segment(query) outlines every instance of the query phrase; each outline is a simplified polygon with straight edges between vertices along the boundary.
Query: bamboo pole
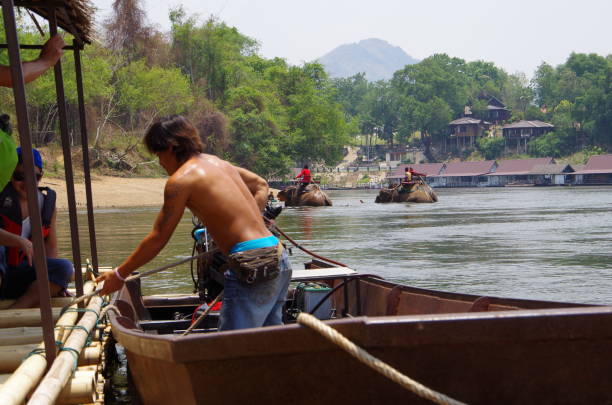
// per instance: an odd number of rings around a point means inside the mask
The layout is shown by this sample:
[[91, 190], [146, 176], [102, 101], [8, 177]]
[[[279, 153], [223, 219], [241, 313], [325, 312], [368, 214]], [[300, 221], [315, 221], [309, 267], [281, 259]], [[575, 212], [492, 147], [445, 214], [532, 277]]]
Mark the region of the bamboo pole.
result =
[[[25, 357], [31, 352], [39, 347], [39, 344], [27, 344], [0, 346], [0, 373], [6, 373], [11, 372], [17, 369]], [[101, 352], [101, 346], [98, 342], [93, 342], [92, 345], [85, 348], [81, 352], [78, 361], [78, 365], [87, 365], [98, 364]], [[67, 336], [62, 339], [66, 340]], [[0, 404], [5, 405], [1, 401]]]
[[18, 327], [14, 328], [10, 328], [0, 329], [0, 346], [23, 344], [36, 343], [40, 343], [43, 339], [43, 333], [41, 327]]
[[60, 393], [57, 399], [56, 404], [60, 405], [65, 404], [86, 404], [93, 403], [96, 398], [96, 382], [94, 373], [90, 373], [89, 375], [77, 377], [77, 376], [69, 380]]
[[[52, 307], [63, 307], [70, 304], [72, 297], [54, 297], [52, 298], [51, 299], [51, 303]], [[17, 301], [13, 299], [2, 299], [4, 300], [0, 300], [0, 310], [4, 310], [7, 309]]]
[[[0, 404], [5, 405], [17, 405], [22, 404], [25, 400], [26, 396], [37, 383], [43, 375], [47, 366], [47, 362], [45, 357], [41, 355], [33, 355], [24, 360], [0, 389]], [[70, 311], [63, 314], [59, 319], [57, 324], [62, 325], [74, 325], [78, 317], [78, 313]], [[63, 343], [67, 338], [66, 331], [56, 330], [55, 335], [56, 340], [61, 340]], [[91, 292], [95, 287], [94, 283], [89, 282], [85, 284], [85, 293]], [[45, 346], [42, 344], [37, 347], [41, 348]], [[70, 308], [75, 308], [78, 306], [74, 305]]]
[[[93, 403], [96, 398], [96, 371], [88, 370], [83, 371], [77, 370], [67, 384], [62, 390], [57, 400], [56, 404], [74, 404]], [[2, 381], [4, 376], [0, 376], [0, 388], [2, 385]]]
[[[34, 405], [49, 405], [54, 404], [63, 388], [69, 379], [74, 365], [74, 358], [71, 352], [65, 351], [61, 351], [47, 373], [34, 392], [28, 403]], [[97, 295], [91, 298], [87, 308], [95, 312], [85, 312], [78, 325], [84, 327], [88, 332], [80, 329], [73, 330], [63, 347], [80, 352], [85, 344], [89, 333], [95, 327], [98, 320], [98, 315], [101, 310], [103, 299]]]
[[[27, 326], [37, 326], [41, 325], [41, 317], [39, 308], [28, 308], [26, 309], [12, 309], [0, 310], [0, 328]], [[53, 308], [52, 313], [54, 321], [58, 319], [62, 308]]]
[[[93, 375], [97, 379], [97, 373], [98, 367], [94, 365], [87, 365], [85, 366], [79, 366], [75, 372], [74, 377]], [[0, 386], [4, 384], [11, 376], [13, 374], [10, 373], [6, 374], [0, 374]]]

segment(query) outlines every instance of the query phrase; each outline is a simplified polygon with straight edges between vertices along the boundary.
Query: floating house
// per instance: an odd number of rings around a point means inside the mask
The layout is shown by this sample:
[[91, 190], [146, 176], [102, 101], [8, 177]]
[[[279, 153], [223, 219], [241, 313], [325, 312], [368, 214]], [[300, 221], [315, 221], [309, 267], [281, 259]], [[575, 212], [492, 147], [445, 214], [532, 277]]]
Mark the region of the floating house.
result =
[[445, 164], [440, 174], [435, 180], [438, 187], [484, 187], [489, 185], [489, 180], [487, 175], [496, 171], [497, 163], [491, 159], [487, 161], [475, 161], [453, 162]]
[[531, 172], [537, 166], [553, 164], [553, 159], [549, 157], [547, 158], [517, 159], [505, 160], [500, 160], [494, 173], [487, 174], [490, 186], [504, 186], [508, 184], [534, 184], [534, 180]]
[[573, 177], [572, 173], [576, 170], [570, 164], [560, 164], [550, 163], [552, 164], [537, 165], [530, 171], [529, 177], [534, 184], [538, 186], [555, 185], [565, 185], [570, 183]]
[[612, 154], [603, 155], [591, 156], [584, 168], [577, 169], [573, 174], [575, 184], [592, 185], [605, 185], [612, 184]]
[[477, 139], [485, 135], [485, 131], [487, 131], [491, 124], [487, 121], [467, 116], [452, 121], [448, 124], [451, 140], [450, 145], [459, 149], [464, 149], [468, 147], [473, 147]]
[[545, 134], [554, 130], [554, 125], [544, 122], [536, 120], [530, 121], [524, 120], [510, 124], [502, 126], [502, 133], [505, 140], [507, 148], [516, 148], [517, 153], [523, 152], [527, 152], [527, 145], [530, 140], [534, 138]]

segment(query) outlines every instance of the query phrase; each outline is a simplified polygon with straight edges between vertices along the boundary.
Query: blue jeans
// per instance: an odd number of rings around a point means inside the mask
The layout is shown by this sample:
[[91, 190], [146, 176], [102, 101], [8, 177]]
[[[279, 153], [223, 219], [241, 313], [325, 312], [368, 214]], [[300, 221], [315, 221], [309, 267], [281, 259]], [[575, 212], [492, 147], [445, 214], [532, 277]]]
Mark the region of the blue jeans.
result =
[[225, 274], [225, 283], [223, 301], [219, 323], [219, 330], [232, 330], [277, 325], [282, 325], [282, 311], [286, 298], [288, 288], [291, 278], [292, 270], [287, 254], [284, 249], [279, 262], [280, 273], [275, 279], [253, 285], [249, 285], [239, 281], [231, 269]]
[[[29, 287], [36, 279], [36, 272], [34, 267], [28, 265], [26, 260], [18, 266], [7, 266], [5, 258], [5, 247], [0, 245], [0, 274], [2, 277], [2, 283], [0, 286], [0, 298], [11, 299], [16, 299], [23, 295]], [[47, 258], [47, 266], [49, 282], [58, 285], [64, 289], [66, 289], [74, 272], [74, 268], [71, 262], [65, 259], [51, 258]]]

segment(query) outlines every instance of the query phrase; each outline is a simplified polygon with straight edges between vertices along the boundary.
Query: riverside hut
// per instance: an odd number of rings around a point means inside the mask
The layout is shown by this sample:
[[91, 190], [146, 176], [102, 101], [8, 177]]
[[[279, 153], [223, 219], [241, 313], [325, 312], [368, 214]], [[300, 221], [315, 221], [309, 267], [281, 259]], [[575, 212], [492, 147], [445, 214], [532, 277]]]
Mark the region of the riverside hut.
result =
[[552, 164], [535, 165], [529, 173], [529, 177], [536, 186], [555, 185], [565, 185], [569, 183], [572, 177], [572, 173], [574, 172], [574, 168], [568, 164], [560, 164], [550, 163]]
[[441, 172], [438, 179], [439, 187], [483, 187], [489, 185], [489, 180], [487, 174], [494, 172], [497, 166], [496, 162], [492, 160], [486, 161], [470, 161], [446, 163]]
[[534, 185], [534, 181], [531, 176], [531, 172], [537, 165], [548, 165], [553, 163], [553, 159], [548, 157], [546, 158], [518, 159], [500, 160], [495, 171], [495, 172], [487, 175], [490, 186], [504, 186], [508, 184], [520, 184], [525, 185], [530, 184]]
[[491, 124], [481, 119], [470, 117], [462, 117], [453, 121], [448, 124], [451, 140], [450, 144], [457, 149], [464, 149], [470, 147], [474, 147], [476, 140], [484, 135], [485, 131], [488, 130]]
[[584, 168], [578, 169], [573, 173], [574, 177], [574, 184], [593, 185], [605, 185], [612, 184], [612, 154], [608, 154], [606, 155], [601, 155], [591, 156]]
[[510, 111], [505, 104], [498, 99], [494, 97], [489, 97], [487, 104], [487, 120], [496, 124], [506, 120], [510, 118]]
[[552, 131], [554, 130], [554, 125], [544, 122], [536, 120], [529, 121], [525, 120], [524, 120], [503, 126], [502, 129], [503, 136], [506, 141], [506, 146], [509, 148], [516, 148], [516, 153], [527, 152], [527, 143], [532, 139]]

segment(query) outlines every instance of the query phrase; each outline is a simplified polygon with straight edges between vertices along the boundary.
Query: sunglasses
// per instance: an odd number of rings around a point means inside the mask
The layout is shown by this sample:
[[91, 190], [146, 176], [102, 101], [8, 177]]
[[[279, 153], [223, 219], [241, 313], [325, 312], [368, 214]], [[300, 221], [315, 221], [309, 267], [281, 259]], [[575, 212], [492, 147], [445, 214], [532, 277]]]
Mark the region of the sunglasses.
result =
[[[14, 181], [21, 182], [25, 181], [25, 174], [22, 172], [14, 172], [12, 177]], [[36, 173], [36, 180], [39, 181], [40, 181], [42, 177], [42, 173]]]

